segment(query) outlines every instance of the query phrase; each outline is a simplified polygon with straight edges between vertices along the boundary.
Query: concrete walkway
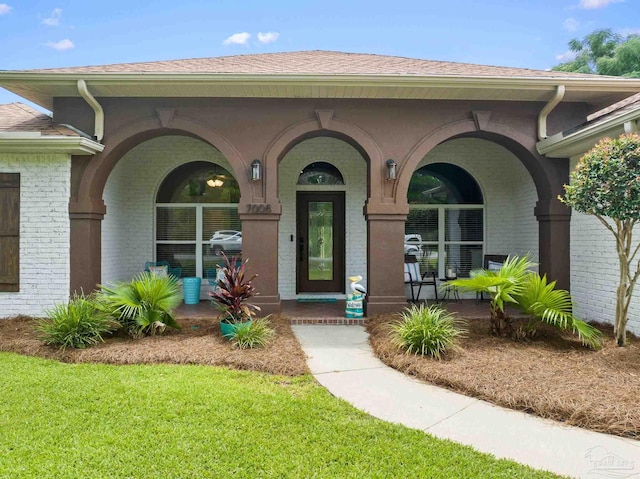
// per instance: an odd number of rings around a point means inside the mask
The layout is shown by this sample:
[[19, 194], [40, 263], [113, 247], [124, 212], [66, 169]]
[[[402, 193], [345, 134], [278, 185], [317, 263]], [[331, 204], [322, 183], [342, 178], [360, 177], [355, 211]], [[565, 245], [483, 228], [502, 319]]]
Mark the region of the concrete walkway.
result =
[[448, 439], [471, 446], [475, 449], [537, 468], [574, 477], [605, 478], [618, 477], [640, 477], [640, 442], [562, 425], [558, 423], [500, 407], [415, 380], [386, 366], [375, 357], [370, 347], [366, 331], [360, 326], [323, 326], [301, 325], [292, 327], [308, 357], [308, 365], [315, 378], [334, 395], [347, 401], [356, 407], [378, 418], [424, 431], [437, 437]]

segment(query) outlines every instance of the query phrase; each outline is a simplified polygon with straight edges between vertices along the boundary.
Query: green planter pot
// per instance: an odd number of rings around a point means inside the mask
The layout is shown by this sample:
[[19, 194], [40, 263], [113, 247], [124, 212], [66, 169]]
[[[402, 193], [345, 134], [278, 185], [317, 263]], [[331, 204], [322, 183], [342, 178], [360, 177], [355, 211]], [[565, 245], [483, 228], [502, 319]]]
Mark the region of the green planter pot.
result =
[[222, 335], [227, 338], [230, 339], [233, 337], [235, 330], [239, 325], [250, 324], [251, 324], [251, 321], [244, 322], [240, 323], [230, 323], [222, 321], [221, 320], [220, 324]]

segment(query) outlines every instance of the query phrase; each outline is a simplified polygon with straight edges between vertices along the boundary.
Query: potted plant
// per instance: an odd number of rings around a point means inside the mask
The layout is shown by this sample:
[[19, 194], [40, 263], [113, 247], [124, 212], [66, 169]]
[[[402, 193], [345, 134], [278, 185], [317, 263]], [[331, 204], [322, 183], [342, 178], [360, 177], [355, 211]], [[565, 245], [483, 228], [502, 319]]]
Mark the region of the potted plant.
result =
[[235, 256], [230, 259], [222, 252], [224, 261], [223, 276], [217, 281], [215, 290], [207, 294], [212, 298], [212, 302], [220, 312], [220, 323], [223, 336], [230, 338], [234, 335], [235, 328], [240, 324], [251, 323], [252, 319], [260, 309], [257, 305], [249, 304], [248, 300], [255, 295], [255, 288], [252, 283], [258, 274], [246, 279], [246, 262]]

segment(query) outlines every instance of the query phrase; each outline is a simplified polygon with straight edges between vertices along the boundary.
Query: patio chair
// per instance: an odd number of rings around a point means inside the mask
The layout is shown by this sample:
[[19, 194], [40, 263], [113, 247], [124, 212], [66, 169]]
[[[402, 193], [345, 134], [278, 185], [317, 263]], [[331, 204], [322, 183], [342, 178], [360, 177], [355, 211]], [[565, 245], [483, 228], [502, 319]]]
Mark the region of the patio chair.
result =
[[217, 287], [217, 283], [220, 278], [222, 273], [222, 269], [219, 267], [215, 267], [217, 268], [207, 268], [205, 271], [205, 276], [208, 284], [212, 286]]
[[182, 267], [171, 267], [169, 261], [158, 261], [156, 262], [146, 262], [144, 271], [150, 272], [150, 267], [165, 266], [167, 269], [167, 274], [175, 278], [176, 279], [180, 279], [182, 276]]
[[[420, 265], [415, 255], [407, 254], [404, 258], [404, 283], [410, 285], [411, 295], [411, 302], [415, 303], [419, 300], [421, 291], [423, 285], [433, 285], [436, 301], [438, 298], [436, 277], [436, 273], [432, 271], [421, 274], [420, 269]], [[414, 287], [418, 285], [418, 291], [415, 295]]]

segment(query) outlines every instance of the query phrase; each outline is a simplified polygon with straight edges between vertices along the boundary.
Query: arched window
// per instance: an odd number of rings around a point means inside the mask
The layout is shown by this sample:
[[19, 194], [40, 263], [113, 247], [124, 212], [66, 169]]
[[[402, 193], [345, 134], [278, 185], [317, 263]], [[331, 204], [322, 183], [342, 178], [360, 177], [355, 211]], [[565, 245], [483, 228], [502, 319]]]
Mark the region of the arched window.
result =
[[484, 212], [482, 192], [474, 178], [466, 171], [455, 165], [443, 163], [434, 163], [422, 167], [415, 171], [410, 182], [408, 192], [408, 200], [410, 208], [405, 227], [404, 253], [416, 255], [424, 271], [434, 271], [443, 279], [447, 269], [454, 268], [461, 277], [469, 276], [470, 270], [482, 267], [482, 259], [484, 244]]
[[298, 179], [298, 185], [344, 185], [344, 180], [342, 175], [338, 169], [330, 163], [324, 162], [315, 162], [306, 166], [301, 172]]
[[179, 166], [169, 173], [160, 186], [156, 200], [156, 261], [168, 261], [172, 269], [181, 268], [183, 276], [209, 277], [216, 267], [222, 263], [221, 252], [225, 252], [229, 256], [241, 253], [242, 246], [241, 224], [238, 213], [238, 204], [240, 193], [238, 183], [230, 172], [218, 165], [203, 161], [195, 161]]

